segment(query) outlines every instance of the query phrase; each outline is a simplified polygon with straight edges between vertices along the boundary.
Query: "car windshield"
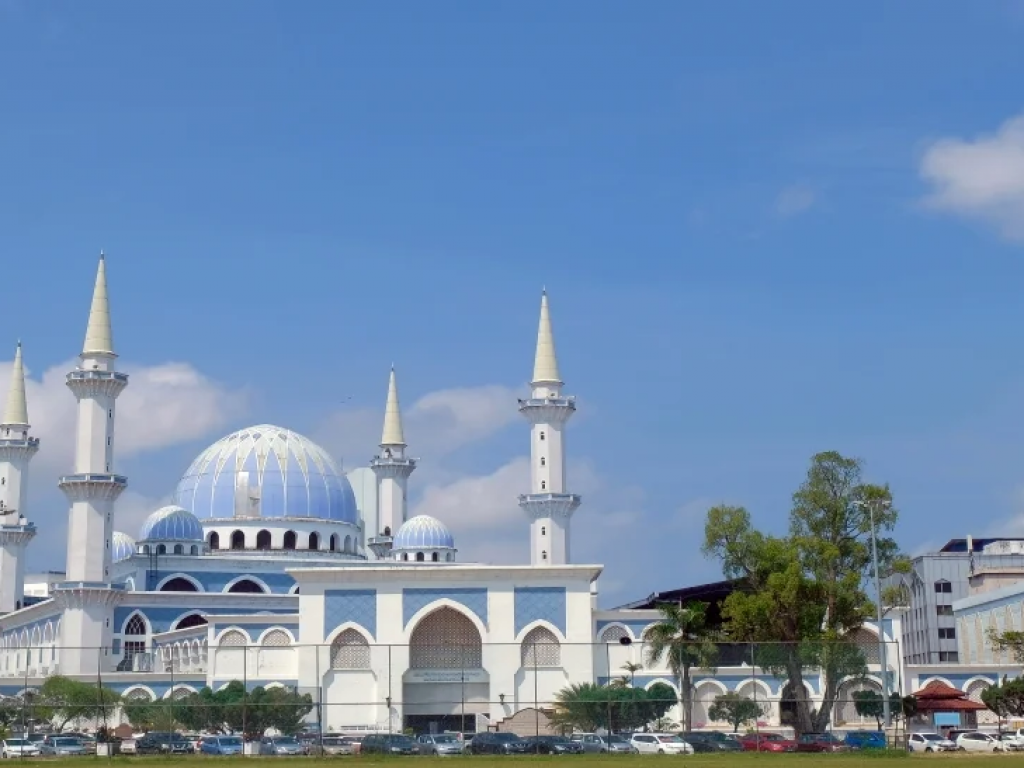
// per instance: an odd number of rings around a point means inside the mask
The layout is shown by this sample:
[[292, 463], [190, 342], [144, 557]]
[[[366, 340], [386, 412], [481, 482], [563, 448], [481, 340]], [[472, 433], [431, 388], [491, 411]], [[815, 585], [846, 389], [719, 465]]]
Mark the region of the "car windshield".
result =
[[275, 739], [275, 743], [282, 745], [292, 746], [300, 744], [297, 739], [293, 737], [282, 737]]
[[682, 740], [675, 736], [657, 736], [659, 742], [664, 743], [676, 743]]
[[325, 737], [322, 741], [323, 745], [328, 746], [338, 746], [344, 743], [343, 739], [336, 737]]
[[504, 732], [502, 733], [497, 733], [493, 734], [494, 740], [500, 743], [509, 743], [523, 740], [519, 736], [513, 733]]
[[5, 744], [12, 746], [25, 746], [30, 743], [25, 739], [7, 739]]
[[65, 737], [63, 738], [57, 738], [53, 739], [53, 743], [58, 746], [68, 746], [81, 744], [77, 738]]
[[223, 746], [241, 746], [242, 740], [238, 737], [224, 737], [219, 739], [219, 744]]
[[453, 735], [447, 734], [445, 735], [438, 735], [433, 737], [433, 742], [440, 744], [446, 744], [457, 743], [457, 738]]
[[938, 741], [943, 740], [943, 737], [937, 734], [926, 733], [928, 734], [921, 734], [921, 738], [925, 740], [932, 741]]
[[608, 743], [613, 744], [624, 744], [629, 743], [621, 737], [617, 736], [611, 736], [606, 739]]

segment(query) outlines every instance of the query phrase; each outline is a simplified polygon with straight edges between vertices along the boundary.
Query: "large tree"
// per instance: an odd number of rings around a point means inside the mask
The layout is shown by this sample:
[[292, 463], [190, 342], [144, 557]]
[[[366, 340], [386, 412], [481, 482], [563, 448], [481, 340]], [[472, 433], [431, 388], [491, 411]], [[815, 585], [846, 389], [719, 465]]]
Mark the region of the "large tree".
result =
[[99, 719], [114, 712], [120, 703], [120, 696], [115, 691], [89, 683], [58, 675], [47, 678], [33, 701], [34, 717], [51, 720], [58, 732], [62, 731], [70, 721], [84, 718]]
[[[753, 527], [749, 513], [741, 507], [717, 506], [707, 512], [704, 553], [720, 560], [726, 577], [742, 579], [744, 587], [729, 595], [722, 606], [726, 630], [732, 640], [757, 644], [756, 662], [773, 673], [787, 678], [794, 714], [794, 727], [798, 733], [826, 730], [843, 680], [866, 673], [866, 654], [847, 638], [873, 615], [875, 608], [864, 588], [871, 574], [871, 516], [873, 512], [879, 562], [883, 577], [907, 569], [906, 559], [900, 556], [896, 542], [884, 534], [894, 528], [897, 518], [888, 487], [863, 483], [861, 462], [830, 451], [814, 455], [805, 480], [793, 495], [787, 536], [765, 534]], [[822, 677], [822, 700], [817, 710], [811, 704], [803, 678], [809, 668]]]
[[738, 732], [739, 727], [754, 721], [764, 713], [764, 705], [749, 698], [740, 695], [734, 692], [730, 692], [716, 697], [715, 701], [708, 710], [708, 715], [711, 720], [730, 723], [733, 727], [733, 733]]
[[684, 718], [684, 728], [689, 731], [692, 726], [692, 716], [694, 687], [691, 673], [693, 669], [712, 669], [717, 659], [718, 651], [715, 641], [719, 633], [707, 624], [707, 603], [693, 601], [683, 605], [663, 604], [658, 607], [663, 617], [644, 631], [643, 640], [647, 649], [647, 663], [649, 667], [665, 662], [677, 680]]
[[250, 739], [260, 738], [268, 728], [273, 728], [289, 735], [300, 730], [306, 716], [314, 708], [311, 695], [297, 693], [287, 689], [257, 687], [247, 693], [241, 681], [233, 681], [216, 692], [206, 688], [179, 701], [173, 703], [173, 712], [166, 714], [169, 719], [193, 730], [204, 730], [240, 732]]

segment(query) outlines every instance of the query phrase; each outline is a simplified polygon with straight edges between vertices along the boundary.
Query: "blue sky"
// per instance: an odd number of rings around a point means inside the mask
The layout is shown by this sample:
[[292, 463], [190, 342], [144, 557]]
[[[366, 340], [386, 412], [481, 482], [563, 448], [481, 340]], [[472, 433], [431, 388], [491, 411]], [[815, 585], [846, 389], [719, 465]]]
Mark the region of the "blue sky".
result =
[[[743, 503], [766, 527], [781, 528], [811, 454], [832, 448], [865, 459], [869, 479], [890, 482], [902, 516], [900, 539], [910, 553], [967, 534], [1024, 533], [1024, 308], [1024, 126], [1020, 125], [1024, 3], [811, 3], [561, 3], [527, 8], [517, 3], [0, 2], [0, 252], [3, 266], [0, 338], [23, 339], [34, 380], [30, 408], [45, 448], [36, 459], [32, 516], [57, 534], [67, 512], [53, 481], [65, 468], [73, 403], [59, 380], [81, 343], [96, 254], [108, 253], [116, 340], [124, 367], [136, 374], [121, 412], [121, 467], [132, 479], [118, 516], [130, 532], [147, 509], [165, 499], [194, 454], [221, 434], [252, 422], [274, 422], [307, 433], [357, 467], [374, 452], [389, 365], [397, 364], [413, 452], [422, 457], [412, 505], [450, 521], [465, 557], [507, 562], [527, 557], [527, 525], [514, 507], [528, 444], [513, 402], [530, 373], [540, 287], [549, 288], [563, 375], [581, 403], [570, 433], [571, 481], [586, 497], [575, 519], [575, 560], [607, 563], [602, 600], [610, 604], [719, 575], [715, 565], [696, 557], [708, 504]], [[56, 534], [33, 544], [33, 566], [59, 567], [64, 552]]]

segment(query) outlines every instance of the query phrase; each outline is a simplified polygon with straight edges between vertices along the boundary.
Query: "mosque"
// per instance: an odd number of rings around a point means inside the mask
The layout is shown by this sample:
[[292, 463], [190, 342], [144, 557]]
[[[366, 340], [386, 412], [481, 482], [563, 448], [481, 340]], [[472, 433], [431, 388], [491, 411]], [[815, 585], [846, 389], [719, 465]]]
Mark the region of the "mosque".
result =
[[[473, 717], [472, 729], [492, 728], [522, 712], [543, 708], [569, 683], [610, 681], [626, 663], [646, 665], [630, 679], [633, 685], [677, 684], [670, 670], [643, 657], [642, 632], [661, 615], [653, 606], [600, 610], [596, 601], [600, 565], [576, 564], [571, 559], [571, 521], [582, 500], [567, 483], [565, 430], [577, 402], [563, 392], [546, 293], [542, 298], [530, 396], [513, 403], [529, 425], [531, 484], [519, 498], [530, 562], [515, 567], [468, 563], [442, 520], [407, 514], [408, 483], [418, 464], [405, 443], [395, 372], [390, 374], [379, 449], [366, 466], [346, 472], [322, 447], [286, 428], [262, 424], [226, 435], [199, 454], [176, 484], [174, 504], [154, 511], [136, 533], [114, 530], [114, 504], [129, 482], [116, 468], [116, 401], [130, 381], [116, 366], [104, 258], [100, 258], [80, 361], [65, 382], [78, 403], [74, 466], [56, 481], [69, 503], [66, 565], [57, 577], [26, 582], [23, 554], [37, 533], [27, 499], [28, 471], [41, 442], [30, 431], [20, 344], [0, 428], [0, 694], [13, 695], [37, 688], [47, 676], [59, 674], [102, 683], [133, 699], [180, 698], [206, 686], [216, 689], [238, 679], [248, 686], [288, 686], [322, 701], [322, 725], [335, 730], [451, 726]], [[697, 679], [695, 723], [718, 694], [737, 690], [765, 702], [767, 719], [778, 721], [783, 682], [738, 660]], [[809, 694], [818, 695], [809, 675]]]

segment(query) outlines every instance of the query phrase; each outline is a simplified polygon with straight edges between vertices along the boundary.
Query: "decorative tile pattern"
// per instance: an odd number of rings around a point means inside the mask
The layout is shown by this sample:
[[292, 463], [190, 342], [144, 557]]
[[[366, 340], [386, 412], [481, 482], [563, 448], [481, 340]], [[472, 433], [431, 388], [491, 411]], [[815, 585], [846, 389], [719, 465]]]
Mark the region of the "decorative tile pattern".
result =
[[408, 588], [403, 591], [403, 624], [407, 625], [415, 614], [432, 603], [442, 599], [448, 599], [465, 607], [474, 613], [486, 627], [488, 619], [487, 602], [488, 597], [486, 588]]
[[324, 600], [324, 626], [325, 638], [331, 634], [337, 627], [347, 622], [353, 622], [367, 631], [372, 637], [377, 638], [377, 599], [375, 590], [326, 590]]
[[515, 614], [515, 630], [517, 635], [530, 623], [540, 620], [547, 621], [559, 630], [564, 637], [566, 630], [566, 590], [562, 587], [515, 587], [514, 592]]

